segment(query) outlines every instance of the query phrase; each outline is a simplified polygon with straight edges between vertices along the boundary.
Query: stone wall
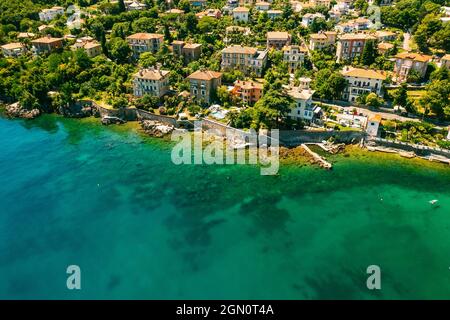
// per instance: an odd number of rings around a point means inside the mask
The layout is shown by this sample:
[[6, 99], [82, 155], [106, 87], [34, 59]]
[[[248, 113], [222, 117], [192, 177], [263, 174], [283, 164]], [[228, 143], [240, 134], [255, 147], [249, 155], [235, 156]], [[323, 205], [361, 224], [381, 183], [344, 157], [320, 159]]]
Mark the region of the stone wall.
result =
[[292, 147], [300, 145], [303, 143], [319, 143], [332, 137], [336, 139], [338, 142], [351, 143], [355, 143], [360, 142], [362, 138], [366, 137], [366, 133], [362, 131], [334, 131], [336, 130], [328, 131], [315, 131], [293, 130], [286, 131], [282, 130], [284, 131], [280, 131], [280, 144], [287, 146]]
[[[234, 128], [225, 124], [209, 119], [201, 119], [201, 130], [215, 130], [218, 135], [225, 137], [227, 132], [238, 139], [243, 141], [250, 142], [251, 133], [243, 130]], [[270, 136], [262, 134], [258, 134], [257, 138], [260, 144], [264, 144], [271, 145], [275, 143], [279, 145], [279, 141], [270, 137]]]
[[178, 126], [177, 120], [173, 117], [162, 115], [158, 115], [139, 109], [135, 109], [136, 111], [137, 119], [140, 120], [142, 119], [147, 120], [152, 120], [171, 125], [175, 127], [179, 127]]
[[127, 108], [115, 109], [105, 108], [99, 105], [92, 101], [92, 105], [96, 107], [99, 112], [101, 117], [107, 116], [116, 117], [117, 117], [121, 119], [129, 121], [133, 121], [137, 119], [137, 109], [135, 108]]
[[394, 140], [388, 140], [380, 138], [371, 138], [369, 141], [381, 146], [393, 148], [402, 150], [415, 152], [417, 155], [426, 156], [432, 154], [444, 156], [450, 158], [450, 150], [419, 145], [412, 144], [403, 142], [397, 140], [393, 141]]

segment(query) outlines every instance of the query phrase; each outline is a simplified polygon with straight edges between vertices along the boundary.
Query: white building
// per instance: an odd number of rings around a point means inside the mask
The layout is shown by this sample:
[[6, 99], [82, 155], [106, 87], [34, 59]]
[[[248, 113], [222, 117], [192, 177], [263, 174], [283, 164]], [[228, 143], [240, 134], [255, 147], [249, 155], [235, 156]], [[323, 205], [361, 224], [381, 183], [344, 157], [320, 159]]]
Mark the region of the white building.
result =
[[248, 22], [249, 13], [249, 9], [245, 7], [238, 7], [234, 9], [233, 10], [233, 17], [234, 21], [239, 22]]
[[26, 52], [26, 47], [21, 43], [10, 43], [1, 46], [1, 50], [4, 56], [9, 57], [17, 57], [21, 55]]
[[223, 70], [237, 69], [248, 75], [253, 72], [259, 77], [262, 76], [265, 67], [267, 62], [268, 54], [268, 50], [257, 50], [257, 48], [249, 47], [244, 47], [240, 45], [234, 45], [223, 49], [221, 53], [222, 57], [221, 66]]
[[304, 62], [305, 54], [307, 53], [305, 48], [302, 47], [298, 45], [287, 45], [282, 48], [283, 54], [283, 61], [287, 63], [288, 67], [288, 72], [290, 73], [294, 73], [297, 69], [301, 67]]
[[159, 50], [164, 40], [164, 35], [160, 34], [146, 33], [137, 33], [127, 37], [126, 40], [131, 48], [133, 52], [135, 57], [139, 57], [140, 54], [144, 52], [151, 52], [155, 53]]
[[358, 97], [373, 92], [380, 96], [381, 96], [382, 82], [386, 79], [387, 75], [385, 71], [381, 71], [368, 69], [357, 68], [346, 66], [341, 73], [347, 81], [347, 86], [343, 94], [343, 99], [347, 100], [351, 102], [355, 102]]
[[379, 114], [377, 114], [372, 117], [371, 117], [367, 123], [366, 131], [368, 135], [376, 137], [377, 136], [378, 136], [379, 131], [379, 127], [381, 123], [382, 118], [381, 117]]
[[310, 85], [312, 81], [312, 79], [308, 77], [300, 77], [299, 80], [299, 88], [304, 89], [309, 89], [310, 87]]
[[64, 15], [64, 9], [63, 7], [55, 6], [53, 7], [48, 9], [44, 9], [40, 12], [39, 13], [39, 19], [42, 21], [48, 21], [53, 20], [56, 16], [60, 15]]
[[301, 26], [307, 27], [313, 23], [315, 19], [316, 19], [320, 18], [325, 19], [325, 17], [323, 14], [319, 13], [306, 13], [302, 18]]
[[135, 96], [141, 97], [147, 94], [158, 97], [162, 97], [169, 89], [169, 71], [164, 70], [160, 70], [159, 67], [153, 68], [146, 69], [142, 69], [134, 75], [133, 86], [133, 91]]
[[281, 18], [283, 13], [283, 11], [281, 10], [268, 10], [267, 13], [268, 18], [273, 20], [277, 18]]
[[324, 31], [326, 32], [321, 32], [314, 34], [310, 34], [310, 38], [309, 45], [310, 50], [321, 50], [332, 45], [336, 42], [337, 33], [332, 31]]
[[255, 5], [256, 10], [261, 11], [268, 11], [270, 8], [271, 4], [268, 2], [257, 2]]
[[314, 115], [312, 103], [312, 98], [314, 91], [309, 89], [303, 89], [300, 87], [290, 87], [287, 92], [288, 95], [293, 98], [295, 102], [295, 106], [291, 109], [288, 115], [289, 118], [299, 120], [299, 119], [304, 120], [310, 121], [313, 119]]

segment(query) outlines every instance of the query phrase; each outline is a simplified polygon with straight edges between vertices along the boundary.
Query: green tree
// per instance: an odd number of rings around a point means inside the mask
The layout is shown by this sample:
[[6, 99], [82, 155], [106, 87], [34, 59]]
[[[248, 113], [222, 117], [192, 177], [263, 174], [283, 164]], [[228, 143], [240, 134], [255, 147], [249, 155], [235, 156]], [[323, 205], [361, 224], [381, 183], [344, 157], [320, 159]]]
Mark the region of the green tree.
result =
[[127, 42], [124, 40], [120, 38], [115, 38], [110, 41], [109, 46], [110, 44], [110, 53], [113, 59], [120, 63], [127, 63], [131, 55], [131, 50]]
[[378, 54], [377, 45], [375, 40], [368, 40], [365, 45], [362, 52], [360, 62], [364, 65], [369, 66], [373, 64], [378, 56]]
[[402, 83], [399, 89], [395, 92], [394, 99], [394, 104], [402, 107], [406, 107], [408, 103], [407, 86], [407, 84], [406, 83]]
[[347, 84], [346, 80], [340, 73], [331, 71], [330, 69], [322, 69], [317, 72], [314, 81], [312, 85], [315, 90], [315, 94], [319, 97], [323, 99], [340, 99], [345, 88]]
[[436, 114], [440, 118], [450, 117], [450, 103], [449, 99], [450, 93], [450, 80], [438, 80], [432, 82], [426, 86], [426, 92], [420, 100], [421, 105], [427, 110], [430, 110]]
[[158, 107], [159, 101], [158, 97], [147, 94], [144, 95], [144, 96], [140, 98], [135, 101], [136, 107], [142, 109], [151, 111]]
[[383, 102], [384, 102], [382, 98], [378, 97], [377, 94], [372, 92], [367, 95], [365, 99], [365, 104], [371, 107], [378, 108], [381, 106], [382, 106]]
[[294, 102], [291, 97], [286, 95], [280, 90], [268, 90], [262, 98], [255, 103], [254, 109], [255, 115], [254, 120], [257, 124], [257, 130], [261, 127], [269, 128], [269, 129], [278, 127], [281, 119], [287, 115], [290, 110], [294, 107]]

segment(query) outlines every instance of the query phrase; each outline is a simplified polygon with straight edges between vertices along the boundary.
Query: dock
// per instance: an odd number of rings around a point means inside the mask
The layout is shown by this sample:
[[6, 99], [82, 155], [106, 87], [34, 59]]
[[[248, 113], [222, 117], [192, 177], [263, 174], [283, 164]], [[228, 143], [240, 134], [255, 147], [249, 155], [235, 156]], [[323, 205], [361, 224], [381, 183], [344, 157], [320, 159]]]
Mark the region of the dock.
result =
[[332, 169], [332, 164], [328, 162], [322, 157], [316, 153], [311, 150], [306, 144], [301, 144], [301, 146], [307, 153], [311, 155], [316, 162], [322, 167], [326, 169]]

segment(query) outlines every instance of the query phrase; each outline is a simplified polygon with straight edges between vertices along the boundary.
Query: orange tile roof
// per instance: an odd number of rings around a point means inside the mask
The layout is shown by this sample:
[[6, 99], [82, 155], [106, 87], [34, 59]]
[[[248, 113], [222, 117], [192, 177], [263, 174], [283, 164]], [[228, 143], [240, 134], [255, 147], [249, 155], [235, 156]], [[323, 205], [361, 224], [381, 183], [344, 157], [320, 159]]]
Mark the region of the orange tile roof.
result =
[[196, 43], [188, 43], [184, 45], [183, 49], [194, 49], [198, 48], [202, 46], [202, 44]]
[[400, 59], [405, 59], [417, 61], [422, 62], [427, 62], [431, 60], [433, 58], [430, 56], [417, 53], [407, 52], [403, 52], [396, 55], [395, 58]]
[[145, 40], [154, 39], [160, 39], [164, 38], [164, 35], [160, 34], [148, 33], [137, 33], [127, 37], [127, 39]]
[[354, 77], [365, 78], [374, 79], [385, 80], [387, 76], [387, 74], [385, 71], [381, 71], [369, 69], [357, 68], [350, 68], [347, 70], [343, 69], [342, 74], [344, 76]]
[[44, 43], [48, 44], [61, 41], [63, 40], [62, 38], [44, 37], [37, 39], [31, 41], [31, 43]]
[[381, 122], [382, 118], [380, 114], [376, 114], [374, 115], [371, 117], [370, 117], [369, 121], [372, 121]]
[[282, 51], [289, 51], [293, 49], [296, 49], [300, 51], [301, 52], [307, 52], [307, 48], [302, 45], [285, 45], [282, 49]]
[[347, 34], [343, 34], [338, 38], [341, 40], [367, 40], [371, 39], [375, 40], [376, 39], [374, 36], [362, 33], [356, 33], [358, 34], [352, 33], [345, 33]]
[[249, 89], [258, 89], [262, 90], [264, 86], [262, 83], [257, 82], [253, 81], [249, 81], [243, 80], [244, 81], [238, 80], [237, 79], [234, 83], [234, 85], [242, 88]]
[[153, 80], [160, 80], [165, 77], [171, 72], [166, 70], [148, 69], [142, 69], [135, 74], [135, 77], [144, 79]]
[[222, 74], [223, 73], [207, 70], [200, 70], [196, 71], [187, 77], [188, 79], [201, 80], [209, 80], [221, 78]]
[[234, 8], [233, 11], [234, 12], [249, 12], [249, 9], [245, 7], [236, 7], [238, 8]]
[[20, 48], [24, 48], [24, 45], [20, 43], [10, 43], [3, 45], [0, 47], [6, 50], [11, 50]]
[[394, 47], [394, 45], [390, 43], [384, 42], [382, 42], [378, 44], [378, 49], [384, 50], [388, 50]]
[[310, 38], [316, 40], [324, 39], [325, 41], [327, 38], [327, 36], [325, 34], [321, 33], [317, 33], [313, 34], [310, 34]]
[[252, 47], [246, 47], [239, 45], [232, 45], [222, 50], [222, 53], [230, 53], [247, 54], [254, 55], [257, 51], [257, 49]]
[[288, 32], [267, 32], [267, 37], [268, 39], [285, 40], [289, 39], [290, 36]]

